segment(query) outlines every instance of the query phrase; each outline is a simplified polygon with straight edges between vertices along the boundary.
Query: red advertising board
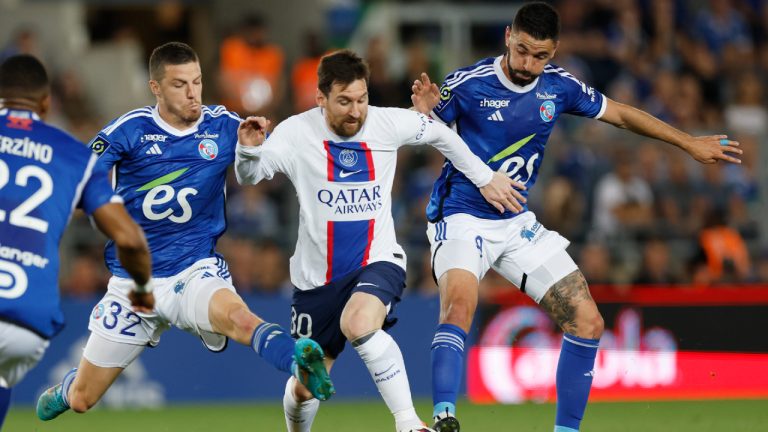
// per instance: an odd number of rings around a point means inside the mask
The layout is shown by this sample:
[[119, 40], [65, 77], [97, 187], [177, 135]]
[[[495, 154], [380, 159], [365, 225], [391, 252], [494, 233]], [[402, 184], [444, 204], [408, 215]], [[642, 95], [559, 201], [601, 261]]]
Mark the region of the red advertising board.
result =
[[[636, 288], [628, 295], [620, 296], [595, 290], [596, 299], [605, 318], [606, 328], [598, 354], [590, 400], [624, 400], [768, 398], [768, 291], [768, 287], [730, 287], [720, 289]], [[509, 294], [503, 307], [485, 311], [481, 318], [482, 326], [476, 346], [470, 349], [467, 360], [467, 392], [471, 401], [479, 403], [517, 403], [525, 401], [553, 401], [555, 397], [555, 375], [562, 335], [542, 311], [527, 300], [515, 294]]]

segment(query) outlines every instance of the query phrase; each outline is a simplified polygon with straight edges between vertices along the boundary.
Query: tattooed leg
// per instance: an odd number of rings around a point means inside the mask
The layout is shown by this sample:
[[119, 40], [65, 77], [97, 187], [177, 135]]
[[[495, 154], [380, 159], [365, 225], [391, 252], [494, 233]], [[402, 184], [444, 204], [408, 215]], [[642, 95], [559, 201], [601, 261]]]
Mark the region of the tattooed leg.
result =
[[554, 284], [540, 301], [540, 305], [564, 332], [583, 338], [597, 339], [601, 337], [603, 330], [603, 320], [590, 293], [585, 279], [580, 271], [576, 270]]

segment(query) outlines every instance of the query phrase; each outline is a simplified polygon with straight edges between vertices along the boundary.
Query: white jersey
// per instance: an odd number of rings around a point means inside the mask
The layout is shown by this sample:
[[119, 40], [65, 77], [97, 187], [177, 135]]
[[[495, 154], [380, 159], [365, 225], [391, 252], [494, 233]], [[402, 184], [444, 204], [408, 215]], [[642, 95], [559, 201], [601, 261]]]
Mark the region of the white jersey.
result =
[[398, 148], [403, 145], [430, 144], [437, 148], [479, 188], [490, 182], [493, 174], [490, 168], [471, 152], [463, 141], [450, 129], [415, 111], [397, 108], [382, 108], [370, 106], [365, 124], [355, 136], [346, 138], [337, 135], [329, 129], [320, 107], [291, 117], [280, 123], [260, 147], [237, 146], [236, 171], [239, 184], [255, 184], [264, 179], [271, 179], [277, 171], [286, 174], [296, 188], [300, 206], [300, 219], [297, 245], [290, 262], [291, 281], [298, 289], [307, 290], [322, 286], [361, 267], [374, 262], [387, 261], [406, 268], [406, 256], [401, 246], [397, 243], [391, 209], [391, 192], [395, 173]]

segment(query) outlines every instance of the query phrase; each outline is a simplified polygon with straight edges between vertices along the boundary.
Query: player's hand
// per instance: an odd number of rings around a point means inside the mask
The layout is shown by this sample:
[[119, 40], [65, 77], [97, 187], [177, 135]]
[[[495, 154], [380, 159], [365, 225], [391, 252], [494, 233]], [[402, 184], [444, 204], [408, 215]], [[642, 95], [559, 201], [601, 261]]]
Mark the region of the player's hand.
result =
[[155, 304], [155, 300], [154, 296], [152, 292], [142, 293], [132, 290], [128, 293], [128, 297], [133, 307], [134, 311], [144, 313], [150, 313], [153, 311]]
[[259, 146], [265, 141], [266, 137], [267, 129], [271, 123], [271, 122], [264, 117], [249, 116], [242, 122], [238, 128], [238, 140], [241, 145], [248, 146]]
[[744, 153], [739, 147], [740, 144], [736, 141], [730, 141], [726, 135], [714, 135], [709, 136], [691, 137], [686, 143], [685, 150], [696, 160], [702, 163], [707, 164], [715, 163], [721, 160], [732, 163], [741, 163], [741, 160], [735, 157], [730, 154], [740, 155]]
[[430, 113], [439, 102], [440, 93], [437, 85], [431, 82], [427, 74], [422, 72], [420, 79], [416, 79], [413, 84], [411, 100], [415, 109], [425, 115], [429, 115]]
[[528, 200], [518, 191], [526, 189], [525, 185], [511, 179], [507, 176], [498, 172], [494, 172], [492, 180], [485, 186], [479, 189], [484, 198], [501, 213], [504, 213], [505, 209], [517, 214], [523, 210], [523, 205]]

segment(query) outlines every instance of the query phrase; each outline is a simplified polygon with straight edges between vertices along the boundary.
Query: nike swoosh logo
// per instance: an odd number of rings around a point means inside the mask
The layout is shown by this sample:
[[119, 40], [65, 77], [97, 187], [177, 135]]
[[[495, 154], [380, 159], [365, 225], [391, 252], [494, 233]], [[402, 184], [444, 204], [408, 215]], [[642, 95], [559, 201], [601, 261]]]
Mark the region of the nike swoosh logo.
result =
[[341, 170], [339, 174], [340, 179], [341, 178], [345, 178], [350, 176], [361, 172], [362, 170], [353, 171], [349, 172], [344, 172], [346, 171]]
[[360, 282], [356, 285], [356, 287], [365, 286], [369, 286], [378, 287], [378, 285], [372, 283]]
[[395, 365], [396, 364], [392, 364], [391, 366], [384, 371], [379, 373], [375, 373], [373, 374], [377, 377], [386, 373], [390, 371]]

